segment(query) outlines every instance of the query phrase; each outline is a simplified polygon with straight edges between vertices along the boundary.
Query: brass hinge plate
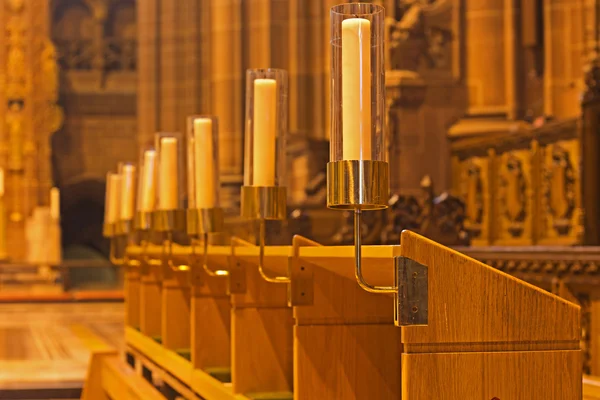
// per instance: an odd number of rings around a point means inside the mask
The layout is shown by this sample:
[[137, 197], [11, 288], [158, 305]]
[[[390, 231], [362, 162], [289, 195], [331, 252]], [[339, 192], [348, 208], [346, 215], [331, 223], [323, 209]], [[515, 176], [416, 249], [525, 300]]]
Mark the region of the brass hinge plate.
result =
[[394, 258], [395, 274], [395, 278], [397, 289], [395, 296], [395, 325], [400, 326], [428, 325], [428, 267], [408, 258], [400, 256]]

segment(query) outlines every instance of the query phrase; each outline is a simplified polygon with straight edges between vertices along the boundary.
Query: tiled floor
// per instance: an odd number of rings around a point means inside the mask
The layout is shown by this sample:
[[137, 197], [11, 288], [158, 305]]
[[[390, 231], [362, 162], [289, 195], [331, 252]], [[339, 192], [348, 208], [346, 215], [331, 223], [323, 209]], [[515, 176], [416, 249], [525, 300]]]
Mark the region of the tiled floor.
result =
[[22, 304], [0, 304], [0, 398], [4, 399], [2, 392], [18, 388], [29, 389], [60, 387], [80, 387], [85, 377], [90, 356], [90, 352], [73, 332], [71, 328], [75, 326], [83, 326], [91, 332], [121, 350], [124, 344], [123, 303], [114, 303], [44, 303]]

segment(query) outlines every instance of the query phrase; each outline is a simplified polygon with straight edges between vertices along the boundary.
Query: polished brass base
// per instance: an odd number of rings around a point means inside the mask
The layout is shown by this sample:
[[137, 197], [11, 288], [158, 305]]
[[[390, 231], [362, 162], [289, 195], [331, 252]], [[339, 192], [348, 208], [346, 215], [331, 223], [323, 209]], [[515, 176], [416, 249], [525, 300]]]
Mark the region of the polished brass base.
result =
[[152, 213], [152, 221], [151, 228], [158, 232], [186, 232], [186, 209], [174, 209], [172, 210], [157, 210]]
[[243, 186], [241, 189], [241, 216], [250, 219], [281, 220], [286, 219], [287, 213], [286, 204], [287, 206], [286, 187], [279, 187]]
[[132, 232], [133, 221], [131, 220], [122, 220], [115, 223], [114, 226], [115, 235], [127, 235]]
[[327, 207], [337, 209], [350, 209], [373, 210], [387, 208], [389, 197], [389, 171], [388, 163], [383, 161], [361, 160], [343, 160], [327, 163]]
[[134, 228], [139, 231], [147, 231], [151, 229], [152, 225], [152, 212], [142, 211], [137, 211], [134, 220]]
[[103, 226], [103, 236], [106, 238], [111, 238], [115, 236], [116, 232], [114, 223], [110, 223], [110, 224], [105, 223]]
[[187, 233], [191, 235], [197, 235], [210, 233], [223, 232], [223, 226], [224, 216], [222, 208], [205, 208], [201, 209], [187, 209]]

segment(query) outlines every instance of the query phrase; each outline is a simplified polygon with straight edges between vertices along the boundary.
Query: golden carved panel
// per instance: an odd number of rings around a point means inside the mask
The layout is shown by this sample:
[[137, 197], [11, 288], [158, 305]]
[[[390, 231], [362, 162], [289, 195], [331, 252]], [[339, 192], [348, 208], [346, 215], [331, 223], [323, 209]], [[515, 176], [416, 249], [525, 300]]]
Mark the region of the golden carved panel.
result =
[[490, 243], [491, 239], [489, 225], [491, 212], [490, 189], [489, 191], [490, 179], [490, 172], [493, 161], [493, 153], [488, 157], [472, 157], [460, 162], [459, 166], [460, 184], [460, 194], [466, 204], [466, 213], [464, 225], [471, 237], [472, 244], [477, 245], [486, 245]]
[[542, 148], [541, 199], [540, 244], [570, 245], [581, 242], [583, 230], [581, 224], [580, 156], [579, 142], [575, 139], [555, 142]]
[[532, 245], [533, 204], [534, 206], [533, 193], [532, 170], [533, 153], [528, 149], [521, 149], [505, 152], [497, 157], [496, 179], [495, 202], [496, 206], [495, 221], [496, 238], [495, 243], [501, 245]]

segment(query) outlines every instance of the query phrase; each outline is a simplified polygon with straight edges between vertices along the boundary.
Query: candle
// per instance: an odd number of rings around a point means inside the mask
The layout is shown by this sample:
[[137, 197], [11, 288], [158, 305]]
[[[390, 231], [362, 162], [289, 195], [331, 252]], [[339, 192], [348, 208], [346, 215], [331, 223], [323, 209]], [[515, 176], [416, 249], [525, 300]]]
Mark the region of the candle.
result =
[[254, 108], [253, 121], [254, 125], [253, 134], [253, 186], [275, 186], [275, 158], [277, 122], [276, 118], [277, 110], [277, 82], [273, 79], [256, 79], [254, 82]]
[[178, 156], [177, 152], [178, 140], [173, 137], [163, 137], [160, 141], [160, 146], [159, 155], [160, 159], [159, 170], [159, 210], [173, 210], [179, 208], [178, 195]]
[[56, 221], [60, 219], [60, 191], [58, 188], [54, 187], [50, 189], [50, 215], [52, 219]]
[[371, 160], [371, 55], [370, 50], [371, 32], [370, 21], [363, 18], [349, 18], [342, 21], [342, 86], [343, 160]]
[[194, 151], [195, 155], [194, 160], [195, 172], [195, 194], [196, 208], [213, 208], [216, 206], [215, 185], [215, 160], [213, 160], [213, 121], [209, 118], [198, 118], [194, 120]]
[[145, 150], [142, 165], [142, 171], [140, 171], [140, 187], [138, 203], [138, 211], [143, 212], [151, 212], [155, 209], [156, 193], [156, 152], [153, 150]]
[[121, 198], [120, 220], [129, 220], [133, 219], [134, 213], [134, 208], [135, 196], [134, 194], [136, 167], [130, 164], [124, 164], [121, 171], [122, 180], [122, 184], [120, 192]]
[[107, 178], [107, 184], [105, 204], [105, 224], [112, 224], [117, 222], [119, 218], [119, 207], [121, 183], [122, 179], [120, 175], [115, 173], [108, 173]]

